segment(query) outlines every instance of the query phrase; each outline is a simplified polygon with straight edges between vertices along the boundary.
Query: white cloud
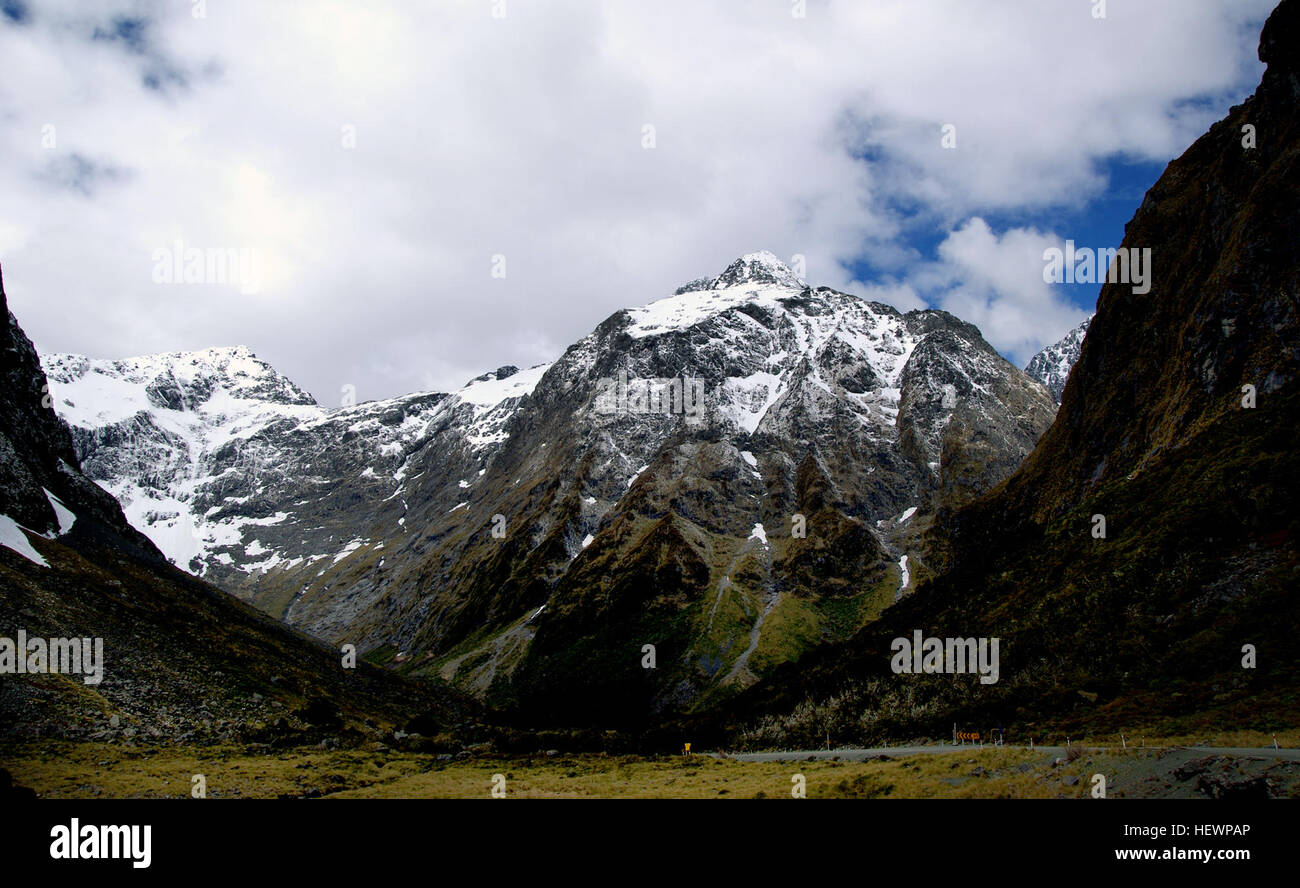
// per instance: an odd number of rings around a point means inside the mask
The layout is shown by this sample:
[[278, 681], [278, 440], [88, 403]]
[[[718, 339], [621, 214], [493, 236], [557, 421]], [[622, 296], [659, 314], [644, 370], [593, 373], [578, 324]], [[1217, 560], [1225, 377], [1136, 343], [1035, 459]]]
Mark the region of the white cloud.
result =
[[1044, 282], [1042, 253], [1046, 248], [1064, 246], [1059, 238], [1030, 229], [1014, 228], [998, 236], [982, 218], [975, 217], [953, 232], [939, 245], [939, 260], [918, 269], [912, 279], [932, 304], [976, 325], [992, 345], [1022, 367], [1045, 344], [1056, 341], [1067, 330], [1078, 324], [1088, 313], [1068, 303], [1060, 287]]
[[[1256, 84], [1256, 29], [1271, 0], [1110, 2], [1107, 20], [1093, 21], [1087, 1], [979, 3], [945, 0], [809, 3], [807, 19], [792, 19], [787, 0], [507, 3], [508, 17], [494, 20], [487, 0], [454, 4], [207, 0], [207, 18], [194, 19], [186, 2], [45, 0], [22, 27], [0, 22], [0, 152], [0, 250], [12, 307], [40, 347], [108, 356], [244, 343], [329, 403], [346, 382], [364, 399], [426, 387], [448, 388], [501, 363], [525, 365], [553, 358], [615, 309], [645, 303], [754, 249], [806, 255], [808, 281], [850, 289], [852, 262], [868, 255], [893, 281], [856, 288], [914, 305], [925, 274], [906, 236], [918, 223], [951, 232], [940, 265], [972, 276], [951, 279], [942, 300], [1013, 354], [1029, 343], [1068, 312], [994, 266], [1040, 235], [981, 233], [972, 216], [1082, 202], [1102, 188], [1094, 163], [1117, 152], [1160, 161], [1173, 156]], [[257, 249], [263, 277], [257, 293], [219, 286], [160, 287], [151, 282], [152, 251], [180, 239], [192, 246]], [[89, 176], [82, 191], [50, 185], [49, 164], [74, 155], [125, 176]], [[114, 17], [148, 17], [135, 39], [89, 40], [95, 28], [112, 35]], [[941, 148], [939, 127], [957, 125], [958, 149]], [[506, 255], [508, 278], [491, 278], [491, 256]], [[642, 149], [643, 125], [655, 125], [656, 148]], [[41, 146], [45, 124], [56, 126], [57, 148]], [[356, 148], [342, 147], [343, 126], [355, 126]]]

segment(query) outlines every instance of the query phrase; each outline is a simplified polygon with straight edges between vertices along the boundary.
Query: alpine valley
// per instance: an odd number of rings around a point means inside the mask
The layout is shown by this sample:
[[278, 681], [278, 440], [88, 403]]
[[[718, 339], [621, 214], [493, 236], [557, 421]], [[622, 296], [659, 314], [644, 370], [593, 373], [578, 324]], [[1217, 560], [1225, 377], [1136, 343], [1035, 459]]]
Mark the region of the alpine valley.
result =
[[[436, 734], [439, 755], [489, 734], [533, 755], [542, 736], [663, 752], [691, 736], [701, 748], [808, 749], [955, 736], [959, 726], [1006, 726], [1023, 735], [1293, 731], [1300, 715], [1298, 488], [1300, 209], [1300, 0], [1283, 0], [1264, 25], [1258, 55], [1268, 68], [1256, 92], [1169, 164], [1127, 225], [1121, 247], [1151, 256], [1149, 292], [1106, 282], [1094, 315], [1018, 370], [965, 321], [939, 310], [900, 311], [803, 280], [772, 253], [752, 252], [656, 301], [615, 312], [549, 364], [488, 371], [458, 389], [327, 408], [243, 346], [115, 360], [36, 352], [6, 307], [0, 367], [0, 617], [38, 637], [103, 637], [110, 670], [93, 690], [62, 676], [25, 676], [0, 688], [6, 730], [21, 736], [106, 737], [121, 724], [184, 741], [318, 742], [321, 728], [395, 742]], [[904, 675], [890, 668], [892, 641], [921, 637], [997, 641], [987, 674]], [[364, 660], [354, 672], [337, 666], [349, 644]]]

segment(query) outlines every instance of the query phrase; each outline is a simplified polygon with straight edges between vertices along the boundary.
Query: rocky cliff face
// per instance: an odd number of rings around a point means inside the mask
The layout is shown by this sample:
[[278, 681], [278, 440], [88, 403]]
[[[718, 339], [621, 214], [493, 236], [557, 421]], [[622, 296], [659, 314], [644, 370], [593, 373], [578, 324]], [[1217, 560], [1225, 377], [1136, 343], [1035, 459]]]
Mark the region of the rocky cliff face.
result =
[[1025, 368], [1025, 373], [1049, 389], [1058, 404], [1070, 372], [1077, 360], [1089, 325], [1092, 320], [1091, 316], [1057, 342], [1044, 348], [1034, 356]]
[[[1298, 304], [1300, 209], [1300, 0], [1283, 0], [1268, 20], [1260, 40], [1260, 58], [1269, 65], [1257, 92], [1170, 164], [1127, 226], [1123, 246], [1152, 249], [1155, 283], [1145, 296], [1122, 284], [1105, 284], [1052, 428], [1009, 481], [943, 523], [949, 546], [938, 576], [851, 643], [772, 679], [741, 707], [757, 719], [750, 737], [791, 743], [826, 730], [862, 736], [905, 731], [946, 735], [955, 717], [1032, 730], [1035, 723], [1111, 732], [1142, 727], [1176, 733], [1198, 726], [1263, 728], [1295, 722], [1300, 676], [1297, 522], [1300, 464], [1294, 442], [1300, 430], [1300, 308]], [[939, 637], [1000, 637], [1001, 681], [978, 685], [968, 676], [905, 676], [889, 671], [890, 639], [918, 629]], [[1246, 647], [1268, 654], [1252, 668], [1242, 666]]]

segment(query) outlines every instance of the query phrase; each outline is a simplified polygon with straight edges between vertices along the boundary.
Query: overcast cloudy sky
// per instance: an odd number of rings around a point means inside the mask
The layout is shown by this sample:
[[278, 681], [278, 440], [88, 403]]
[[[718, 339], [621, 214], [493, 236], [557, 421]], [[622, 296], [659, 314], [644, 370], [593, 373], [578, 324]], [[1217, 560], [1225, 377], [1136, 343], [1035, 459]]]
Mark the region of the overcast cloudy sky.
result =
[[[996, 347], [1020, 365], [1092, 311], [1098, 288], [1044, 284], [1042, 250], [1069, 237], [1088, 247], [1112, 246], [1159, 170], [1258, 84], [1257, 37], [1273, 0], [1107, 0], [1101, 19], [1098, 0], [807, 0], [607, 0], [603, 2], [308, 0], [0, 0], [0, 254], [11, 308], [40, 349], [112, 357], [243, 343], [330, 405], [350, 383], [361, 400], [458, 386], [487, 368], [551, 360], [618, 308], [648, 303], [752, 250], [806, 256], [806, 279], [897, 305], [944, 307], [977, 324]], [[237, 285], [156, 283], [158, 258], [176, 246], [256, 251], [257, 280]], [[955, 126], [956, 148], [941, 145], [944, 125]], [[505, 277], [492, 277], [495, 256], [504, 257]]]

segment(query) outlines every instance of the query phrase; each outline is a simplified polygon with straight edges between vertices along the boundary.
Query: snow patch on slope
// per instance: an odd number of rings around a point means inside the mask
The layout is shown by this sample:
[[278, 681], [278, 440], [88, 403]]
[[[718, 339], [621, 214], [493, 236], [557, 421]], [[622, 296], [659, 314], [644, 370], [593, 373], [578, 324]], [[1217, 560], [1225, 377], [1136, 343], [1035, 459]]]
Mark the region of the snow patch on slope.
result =
[[48, 562], [34, 549], [20, 525], [6, 515], [0, 515], [0, 545], [11, 549], [39, 566], [49, 567]]
[[50, 538], [64, 535], [70, 531], [76, 520], [75, 514], [56, 496], [47, 489], [42, 489], [56, 515], [58, 523], [58, 531], [50, 534]]
[[493, 379], [472, 382], [455, 393], [461, 400], [481, 408], [490, 408], [498, 406], [508, 399], [517, 398], [530, 394], [552, 364], [544, 363], [528, 369], [520, 371], [503, 379]]

